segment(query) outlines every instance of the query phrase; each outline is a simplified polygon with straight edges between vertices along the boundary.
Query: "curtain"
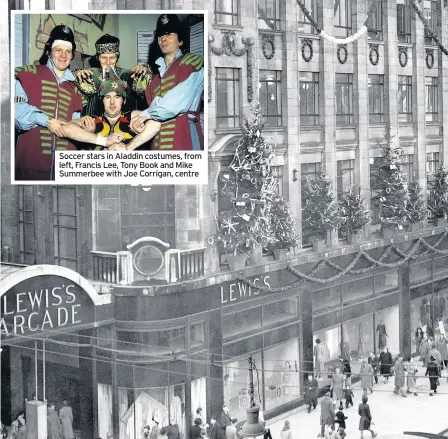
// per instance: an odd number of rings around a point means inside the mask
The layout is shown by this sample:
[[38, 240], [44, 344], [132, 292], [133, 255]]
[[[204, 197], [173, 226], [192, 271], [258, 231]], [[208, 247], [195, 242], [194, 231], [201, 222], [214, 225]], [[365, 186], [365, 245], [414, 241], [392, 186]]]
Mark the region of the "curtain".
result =
[[[201, 407], [202, 409], [203, 417], [207, 413], [206, 404], [206, 378], [204, 377], [191, 381], [191, 418], [193, 423], [197, 416], [196, 412], [197, 408]], [[206, 423], [205, 418], [202, 422]]]
[[114, 434], [113, 430], [112, 421], [112, 386], [110, 385], [98, 383], [98, 433], [100, 438], [106, 439]]

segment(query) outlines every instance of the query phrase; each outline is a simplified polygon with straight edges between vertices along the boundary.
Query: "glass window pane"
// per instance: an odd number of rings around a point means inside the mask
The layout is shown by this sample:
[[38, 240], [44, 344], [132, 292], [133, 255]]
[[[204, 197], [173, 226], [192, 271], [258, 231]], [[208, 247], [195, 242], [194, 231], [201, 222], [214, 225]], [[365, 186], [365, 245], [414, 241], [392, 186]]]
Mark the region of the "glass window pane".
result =
[[296, 317], [297, 313], [297, 299], [287, 299], [268, 304], [263, 306], [263, 326], [268, 326], [272, 324], [279, 323], [283, 323], [287, 321], [292, 318]]
[[373, 277], [368, 277], [366, 278], [348, 282], [344, 284], [343, 299], [343, 303], [345, 307], [345, 305], [354, 304], [371, 297], [373, 297]]
[[338, 286], [334, 286], [321, 290], [315, 291], [313, 294], [313, 315], [323, 314], [327, 312], [332, 311], [341, 307], [341, 296], [342, 288], [339, 284]]
[[388, 271], [384, 273], [380, 273], [375, 275], [375, 294], [377, 295], [383, 293], [389, 292], [398, 288], [398, 281], [399, 283], [398, 274], [398, 269], [394, 270]]
[[250, 309], [226, 315], [223, 316], [223, 325], [222, 323], [223, 331], [223, 337], [226, 338], [236, 335], [256, 330], [261, 328], [261, 320], [262, 308], [260, 307]]

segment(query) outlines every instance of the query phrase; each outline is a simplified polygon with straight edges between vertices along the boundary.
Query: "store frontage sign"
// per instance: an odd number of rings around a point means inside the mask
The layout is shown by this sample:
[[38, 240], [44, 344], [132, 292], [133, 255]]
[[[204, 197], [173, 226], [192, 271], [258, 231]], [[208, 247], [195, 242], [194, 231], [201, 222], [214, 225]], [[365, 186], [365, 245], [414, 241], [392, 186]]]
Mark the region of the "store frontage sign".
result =
[[264, 275], [253, 278], [249, 278], [249, 281], [255, 286], [252, 286], [245, 282], [240, 281], [236, 281], [223, 283], [220, 287], [221, 301], [221, 305], [224, 305], [241, 302], [259, 296], [267, 288], [271, 288], [270, 277], [269, 275]]
[[28, 278], [18, 283], [2, 294], [0, 305], [0, 330], [3, 337], [25, 336], [41, 332], [56, 331], [92, 323], [95, 319], [95, 306], [90, 297], [80, 285], [65, 277], [54, 275], [41, 275]]

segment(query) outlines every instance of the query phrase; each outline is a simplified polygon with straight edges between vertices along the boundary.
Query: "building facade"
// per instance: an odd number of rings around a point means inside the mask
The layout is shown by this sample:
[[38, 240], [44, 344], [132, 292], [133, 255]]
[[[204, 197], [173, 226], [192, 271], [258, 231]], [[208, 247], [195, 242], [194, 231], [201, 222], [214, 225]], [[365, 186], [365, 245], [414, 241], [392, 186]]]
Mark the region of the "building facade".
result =
[[[88, 374], [88, 387], [71, 393], [51, 394], [58, 384], [47, 380], [48, 394], [59, 404], [63, 398], [70, 399], [78, 419], [75, 429], [84, 422], [91, 428], [83, 437], [137, 438], [146, 422], [166, 425], [172, 416], [185, 435], [201, 406], [207, 418], [220, 414], [221, 406], [227, 403], [233, 416], [243, 420], [248, 402], [248, 356], [255, 360], [255, 396], [267, 418], [300, 404], [304, 377], [313, 369], [313, 346], [317, 337], [326, 346], [327, 371], [345, 350], [351, 353], [355, 374], [358, 359], [387, 345], [393, 354], [415, 352], [413, 333], [418, 326], [447, 317], [445, 310], [448, 282], [448, 245], [447, 228], [426, 220], [419, 230], [383, 238], [375, 205], [371, 200], [372, 223], [364, 229], [362, 243], [351, 245], [337, 231], [328, 235], [324, 252], [312, 250], [308, 228], [302, 222], [304, 181], [314, 178], [324, 166], [338, 194], [352, 184], [359, 186], [363, 197], [370, 201], [375, 190], [372, 176], [378, 164], [380, 142], [388, 126], [407, 156], [403, 170], [408, 181], [418, 181], [426, 196], [427, 181], [448, 155], [448, 59], [425, 31], [409, 0], [380, 0], [368, 23], [368, 32], [353, 43], [337, 46], [321, 37], [302, 12], [296, 0], [266, 2], [225, 0], [207, 1], [92, 1], [89, 9], [207, 9], [209, 15], [208, 44], [208, 88], [203, 101], [209, 106], [209, 184], [205, 186], [155, 186], [151, 188], [128, 186], [10, 186], [9, 149], [2, 148], [2, 263], [19, 272], [25, 267], [46, 264], [71, 270], [86, 279], [99, 296], [109, 297], [114, 311], [88, 329], [74, 327], [65, 335], [73, 353], [52, 346], [55, 363], [64, 364], [71, 354], [78, 358], [79, 368], [65, 370], [77, 387]], [[299, 248], [285, 263], [265, 252], [260, 262], [249, 263], [242, 272], [231, 272], [219, 252], [207, 242], [216, 231], [215, 217], [226, 207], [220, 197], [219, 176], [227, 171], [246, 116], [255, 102], [259, 101], [267, 124], [262, 135], [276, 147], [274, 161], [279, 181], [279, 192], [290, 201], [301, 238]], [[44, 359], [25, 343], [15, 340], [2, 356], [2, 396], [12, 401], [2, 405], [2, 420], [8, 424], [26, 399], [32, 399]], [[373, 1], [303, 1], [318, 26], [334, 37], [347, 38], [360, 29]], [[448, 47], [448, 8], [441, 1], [416, 2], [443, 46]], [[80, 405], [86, 394], [94, 411], [90, 421]], [[9, 114], [2, 113], [2, 131], [8, 139], [10, 123]], [[17, 382], [21, 390], [13, 396], [4, 393]], [[33, 380], [33, 362], [37, 358], [39, 369]], [[14, 10], [27, 7], [10, 1]], [[11, 99], [2, 89], [2, 103]], [[43, 338], [37, 337], [40, 351]]]

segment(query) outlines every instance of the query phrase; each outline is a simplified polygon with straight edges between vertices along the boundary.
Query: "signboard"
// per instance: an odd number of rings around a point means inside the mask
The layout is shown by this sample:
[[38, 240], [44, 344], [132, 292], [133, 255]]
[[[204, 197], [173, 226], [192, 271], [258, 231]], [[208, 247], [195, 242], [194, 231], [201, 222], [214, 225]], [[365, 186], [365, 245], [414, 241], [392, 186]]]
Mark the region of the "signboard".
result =
[[[227, 282], [223, 283], [220, 287], [221, 305], [226, 305], [243, 301], [254, 298], [264, 292], [266, 288], [271, 289], [270, 276], [268, 275], [261, 275], [257, 277], [251, 278], [249, 279], [256, 287], [251, 287], [246, 283], [241, 281]], [[257, 288], [259, 285], [262, 289]]]
[[55, 275], [41, 275], [30, 277], [18, 283], [5, 292], [0, 299], [0, 329], [2, 337], [28, 336], [41, 332], [49, 332], [88, 324], [95, 321], [95, 306], [90, 296], [74, 281], [64, 277]]

